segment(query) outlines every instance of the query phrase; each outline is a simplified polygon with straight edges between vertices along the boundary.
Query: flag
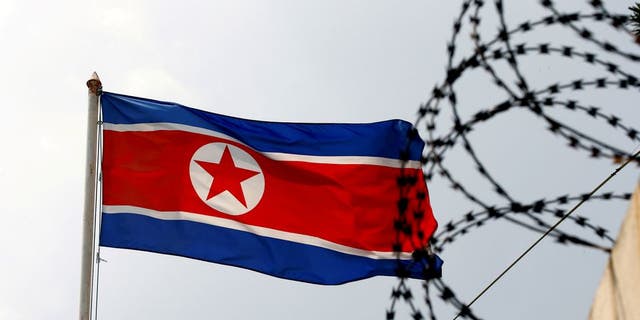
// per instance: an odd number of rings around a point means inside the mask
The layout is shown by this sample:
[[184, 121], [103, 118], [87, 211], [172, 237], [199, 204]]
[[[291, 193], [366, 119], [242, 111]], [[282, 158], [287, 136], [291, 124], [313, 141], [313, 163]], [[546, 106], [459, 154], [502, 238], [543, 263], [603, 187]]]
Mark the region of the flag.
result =
[[599, 286], [596, 292], [589, 316], [590, 320], [640, 319], [640, 307], [638, 303], [638, 292], [640, 292], [640, 184], [633, 193], [628, 211], [622, 225], [615, 244], [612, 250]]
[[[423, 278], [425, 263], [412, 258], [412, 251], [418, 240], [426, 241], [436, 228], [420, 163], [424, 142], [417, 136], [408, 134], [412, 127], [409, 123], [399, 120], [362, 124], [311, 124], [256, 121], [214, 114], [176, 104], [104, 92], [101, 97], [103, 121], [103, 158], [102, 163], [103, 195], [100, 245], [169, 254], [245, 268], [282, 278], [320, 284], [338, 284], [379, 275], [395, 275], [399, 266], [411, 277]], [[393, 250], [398, 234], [393, 224], [398, 214], [399, 187], [397, 183], [400, 172], [419, 178], [407, 197], [415, 200], [407, 208], [407, 212], [419, 212], [424, 217], [414, 221], [418, 228], [400, 246], [399, 260]], [[436, 258], [430, 270], [437, 275], [442, 261]], [[400, 153], [405, 147], [408, 160], [403, 168]], [[416, 238], [419, 230], [424, 237]]]

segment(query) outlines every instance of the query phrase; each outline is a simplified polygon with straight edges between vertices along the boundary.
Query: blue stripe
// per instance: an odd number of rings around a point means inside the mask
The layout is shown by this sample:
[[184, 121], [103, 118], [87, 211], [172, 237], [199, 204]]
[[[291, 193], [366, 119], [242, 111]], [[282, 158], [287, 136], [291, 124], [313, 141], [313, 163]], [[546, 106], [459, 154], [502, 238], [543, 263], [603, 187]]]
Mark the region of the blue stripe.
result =
[[[211, 113], [187, 107], [174, 103], [157, 101], [105, 92], [101, 97], [104, 123], [126, 124], [168, 122], [204, 128], [231, 136], [259, 151], [321, 156], [368, 156], [400, 159], [400, 152], [407, 146], [408, 134], [412, 127], [410, 123], [400, 120], [392, 120], [363, 124], [323, 124], [271, 122], [248, 120]], [[416, 135], [410, 141], [409, 160], [420, 160], [424, 142]]]
[[[245, 268], [281, 278], [319, 284], [334, 285], [380, 275], [395, 276], [399, 261], [393, 259], [374, 259], [342, 253], [327, 249], [273, 238], [259, 236], [246, 232], [184, 220], [162, 220], [136, 214], [121, 213], [123, 214], [103, 214], [100, 241], [100, 246], [140, 250], [180, 256]], [[423, 279], [422, 265], [413, 262], [410, 277]], [[442, 261], [438, 259], [436, 269], [440, 270]], [[410, 261], [400, 261], [406, 266]]]

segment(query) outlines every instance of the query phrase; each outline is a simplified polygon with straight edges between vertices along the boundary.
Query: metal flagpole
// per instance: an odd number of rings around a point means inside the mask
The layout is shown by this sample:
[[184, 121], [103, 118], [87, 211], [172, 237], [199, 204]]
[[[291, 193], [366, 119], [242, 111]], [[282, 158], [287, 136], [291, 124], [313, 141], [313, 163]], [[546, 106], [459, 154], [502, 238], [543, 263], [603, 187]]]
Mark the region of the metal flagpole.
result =
[[88, 91], [88, 108], [86, 160], [85, 192], [83, 226], [82, 262], [81, 267], [80, 307], [79, 320], [91, 320], [93, 293], [93, 268], [95, 264], [95, 213], [96, 203], [97, 145], [98, 123], [98, 101], [102, 86], [98, 75], [94, 72], [91, 77], [87, 82]]

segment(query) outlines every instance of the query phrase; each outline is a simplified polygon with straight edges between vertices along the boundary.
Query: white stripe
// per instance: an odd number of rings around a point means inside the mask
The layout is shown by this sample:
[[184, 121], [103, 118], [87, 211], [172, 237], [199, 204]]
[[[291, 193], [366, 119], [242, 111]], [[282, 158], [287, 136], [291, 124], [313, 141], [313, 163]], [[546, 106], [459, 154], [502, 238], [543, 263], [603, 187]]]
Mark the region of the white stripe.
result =
[[[375, 165], [396, 168], [402, 167], [402, 160], [380, 157], [356, 156], [317, 156], [270, 152], [263, 152], [262, 154], [271, 159], [279, 161], [293, 161], [313, 163], [332, 164], [354, 164]], [[143, 132], [167, 130], [174, 130], [183, 131], [206, 135], [233, 141], [245, 145], [241, 141], [219, 132], [199, 127], [173, 123], [149, 123], [127, 124], [120, 124], [104, 123], [104, 129], [119, 132], [138, 131]], [[419, 161], [411, 160], [406, 163], [405, 168], [416, 169], [422, 167]]]
[[[342, 245], [316, 237], [288, 232], [262, 227], [244, 224], [233, 220], [217, 217], [180, 211], [159, 211], [133, 206], [118, 206], [102, 205], [102, 211], [106, 214], [117, 214], [128, 213], [141, 215], [163, 220], [183, 220], [201, 223], [251, 233], [260, 236], [264, 236], [323, 248], [347, 254], [359, 256], [374, 259], [396, 259], [396, 254], [392, 252], [371, 251], [354, 248]], [[400, 259], [411, 259], [411, 253], [400, 253]]]

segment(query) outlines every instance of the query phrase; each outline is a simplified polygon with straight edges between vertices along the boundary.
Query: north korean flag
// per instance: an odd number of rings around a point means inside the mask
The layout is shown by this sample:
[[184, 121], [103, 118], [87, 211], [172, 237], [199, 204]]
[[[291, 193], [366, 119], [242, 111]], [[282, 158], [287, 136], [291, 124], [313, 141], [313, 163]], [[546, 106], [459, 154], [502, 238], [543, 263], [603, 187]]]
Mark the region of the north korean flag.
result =
[[[417, 241], [426, 241], [436, 228], [419, 162], [424, 144], [418, 136], [408, 134], [411, 124], [397, 120], [363, 124], [308, 124], [253, 121], [210, 113], [176, 104], [104, 92], [101, 98], [103, 121], [103, 195], [100, 245], [170, 254], [245, 268], [282, 278], [321, 284], [338, 284], [378, 275], [396, 275], [399, 266], [403, 266], [411, 277], [424, 278], [425, 265], [411, 258]], [[419, 178], [410, 191], [410, 199], [423, 199], [409, 204], [408, 211], [424, 213], [419, 221], [413, 221], [423, 236], [404, 239], [400, 245], [400, 254], [395, 254], [393, 245], [398, 242], [398, 232], [393, 226], [398, 214], [399, 188], [397, 182], [402, 171]], [[408, 162], [400, 161], [400, 151], [409, 146]], [[442, 261], [437, 258], [430, 266], [437, 275]]]

